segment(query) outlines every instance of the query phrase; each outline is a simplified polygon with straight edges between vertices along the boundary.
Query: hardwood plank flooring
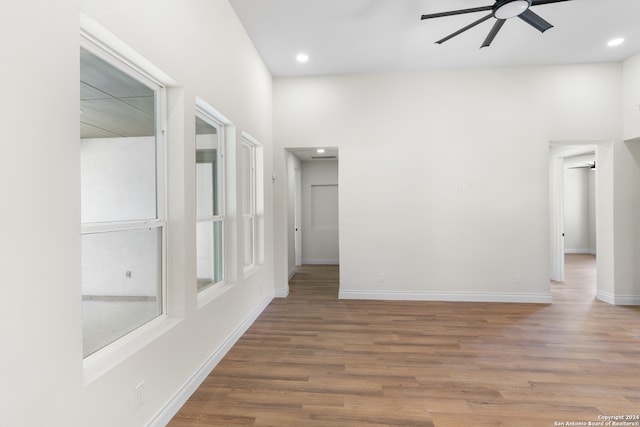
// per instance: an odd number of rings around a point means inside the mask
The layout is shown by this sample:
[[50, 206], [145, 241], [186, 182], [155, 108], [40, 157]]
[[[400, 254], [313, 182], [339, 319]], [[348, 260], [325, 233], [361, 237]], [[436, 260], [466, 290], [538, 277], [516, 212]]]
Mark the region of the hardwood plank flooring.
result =
[[219, 364], [169, 424], [173, 426], [434, 426], [438, 427], [485, 426], [558, 426], [568, 422], [596, 422], [599, 415], [640, 415], [640, 307], [615, 307], [595, 300], [595, 257], [587, 255], [567, 255], [566, 283], [552, 283], [553, 304], [460, 303], [338, 300], [338, 268], [334, 266], [302, 266], [290, 283], [290, 297], [274, 300]]

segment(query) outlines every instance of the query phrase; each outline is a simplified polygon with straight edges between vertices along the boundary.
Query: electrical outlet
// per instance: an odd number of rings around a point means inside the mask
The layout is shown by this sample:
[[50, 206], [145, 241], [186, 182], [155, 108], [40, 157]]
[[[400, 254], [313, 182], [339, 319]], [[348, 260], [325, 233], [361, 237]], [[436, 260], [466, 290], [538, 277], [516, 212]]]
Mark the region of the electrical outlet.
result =
[[135, 388], [134, 393], [134, 402], [135, 408], [139, 408], [145, 401], [145, 381], [141, 381]]
[[128, 269], [125, 273], [125, 275], [127, 278], [131, 278], [132, 276], [132, 272], [129, 270]]
[[522, 275], [520, 274], [516, 274], [514, 277], [514, 283], [517, 284], [522, 284], [523, 280]]
[[379, 273], [378, 276], [378, 282], [385, 282], [385, 274], [383, 273]]

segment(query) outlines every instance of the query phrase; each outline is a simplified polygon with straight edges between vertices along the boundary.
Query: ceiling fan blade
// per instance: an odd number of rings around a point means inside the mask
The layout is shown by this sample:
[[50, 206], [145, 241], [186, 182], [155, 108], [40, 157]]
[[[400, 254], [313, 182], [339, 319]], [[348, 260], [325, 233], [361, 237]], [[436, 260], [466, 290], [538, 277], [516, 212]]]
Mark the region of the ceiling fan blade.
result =
[[420, 19], [422, 20], [433, 18], [443, 17], [469, 13], [492, 10], [492, 6], [486, 6], [482, 7], [472, 8], [467, 9], [457, 10], [445, 12], [430, 14], [423, 14]]
[[538, 30], [543, 33], [554, 26], [548, 22], [538, 15], [529, 9], [528, 9], [517, 17], [526, 22]]
[[570, 0], [533, 0], [531, 4], [531, 6], [534, 6], [547, 4], [556, 3], [568, 1], [572, 1]]
[[504, 24], [506, 20], [504, 19], [498, 19], [492, 28], [481, 47], [482, 48], [490, 46], [495, 37], [500, 30]]
[[481, 23], [492, 17], [492, 13], [488, 15], [483, 17], [464, 27], [440, 40], [436, 41], [437, 44], [441, 44], [450, 39], [460, 34]]

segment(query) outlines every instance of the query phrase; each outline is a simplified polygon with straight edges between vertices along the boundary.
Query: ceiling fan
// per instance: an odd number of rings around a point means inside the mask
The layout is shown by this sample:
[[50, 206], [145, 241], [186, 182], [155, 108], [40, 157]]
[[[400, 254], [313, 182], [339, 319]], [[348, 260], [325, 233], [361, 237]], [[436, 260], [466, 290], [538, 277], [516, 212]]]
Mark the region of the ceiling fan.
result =
[[506, 21], [508, 19], [517, 17], [542, 32], [554, 26], [535, 13], [530, 8], [534, 6], [562, 2], [571, 0], [496, 0], [493, 5], [422, 15], [421, 20], [485, 11], [491, 11], [491, 13], [477, 20], [455, 32], [435, 42], [441, 44], [458, 35], [493, 17], [497, 20], [482, 44], [481, 48], [490, 46], [492, 42]]

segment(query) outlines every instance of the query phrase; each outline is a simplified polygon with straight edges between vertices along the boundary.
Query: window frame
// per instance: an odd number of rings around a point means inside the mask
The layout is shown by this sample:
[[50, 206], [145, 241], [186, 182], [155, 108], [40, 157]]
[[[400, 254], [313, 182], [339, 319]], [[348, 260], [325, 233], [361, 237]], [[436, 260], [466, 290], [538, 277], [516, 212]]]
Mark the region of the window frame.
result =
[[[256, 171], [257, 167], [256, 160], [257, 142], [247, 134], [243, 132], [241, 147], [249, 149], [249, 173], [245, 170], [246, 166], [244, 163], [244, 154], [242, 154], [242, 180], [249, 179], [248, 188], [249, 192], [248, 199], [249, 200], [248, 213], [245, 213], [245, 208], [244, 204], [245, 200], [245, 186], [243, 181], [242, 189], [242, 215], [243, 233], [248, 232], [244, 225], [247, 220], [251, 220], [251, 225], [250, 229], [251, 235], [250, 241], [251, 249], [251, 262], [247, 264], [245, 261], [245, 253], [243, 250], [243, 272], [246, 274], [258, 266], [258, 256], [257, 221], [257, 175]], [[242, 243], [246, 243], [245, 238]]]
[[[217, 197], [218, 214], [199, 217], [196, 209], [195, 220], [195, 224], [210, 223], [215, 229], [215, 223], [221, 223], [221, 235], [222, 241], [220, 245], [222, 249], [220, 267], [221, 265], [221, 280], [210, 284], [196, 290], [199, 295], [212, 288], [219, 287], [226, 283], [226, 261], [227, 256], [226, 252], [226, 190], [225, 145], [226, 137], [226, 125], [223, 118], [202, 101], [198, 99], [196, 103], [196, 109], [194, 121], [199, 118], [217, 130], [216, 169], [216, 187], [213, 191]], [[197, 140], [195, 143], [195, 153], [198, 153]], [[194, 174], [197, 167], [197, 159], [195, 163]], [[215, 253], [212, 260], [215, 266]], [[196, 264], [197, 262], [197, 247], [196, 249]], [[215, 231], [214, 233], [214, 243], [215, 241]], [[198, 135], [196, 130], [195, 137]], [[197, 178], [195, 182], [197, 184]]]
[[160, 260], [160, 290], [158, 296], [161, 300], [158, 306], [160, 313], [155, 317], [144, 324], [122, 335], [110, 343], [89, 354], [83, 354], [83, 360], [101, 358], [103, 353], [108, 352], [112, 348], [130, 340], [130, 336], [142, 328], [161, 319], [166, 319], [168, 310], [167, 295], [167, 223], [167, 187], [166, 140], [167, 106], [167, 86], [135, 63], [125, 57], [127, 50], [122, 45], [114, 48], [102, 42], [81, 28], [79, 48], [84, 50], [97, 57], [132, 78], [142, 83], [154, 91], [155, 95], [155, 181], [156, 217], [137, 220], [119, 220], [103, 222], [80, 223], [80, 236], [101, 233], [110, 233], [135, 230], [150, 229], [158, 229], [161, 240], [159, 250], [161, 251]]

